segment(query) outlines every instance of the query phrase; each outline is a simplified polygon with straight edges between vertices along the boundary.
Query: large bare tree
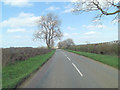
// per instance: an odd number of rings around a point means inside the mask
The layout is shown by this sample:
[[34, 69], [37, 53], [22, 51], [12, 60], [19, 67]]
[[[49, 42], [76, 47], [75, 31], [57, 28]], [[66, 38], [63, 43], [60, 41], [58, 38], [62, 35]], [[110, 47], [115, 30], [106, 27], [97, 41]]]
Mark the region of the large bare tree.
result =
[[46, 42], [48, 48], [52, 48], [54, 46], [55, 40], [60, 40], [63, 35], [60, 29], [61, 22], [57, 15], [56, 15], [52, 13], [49, 13], [45, 16], [41, 16], [38, 22], [37, 22], [39, 29], [39, 30], [34, 33], [34, 38], [37, 39], [42, 40]]
[[120, 11], [120, 1], [118, 0], [77, 0], [73, 2], [73, 10], [71, 11], [75, 12], [79, 12], [80, 13], [94, 11], [99, 11], [95, 18], [93, 19], [96, 20], [101, 20], [101, 17], [106, 16], [115, 15], [115, 18], [113, 20], [117, 19], [118, 18], [118, 14]]

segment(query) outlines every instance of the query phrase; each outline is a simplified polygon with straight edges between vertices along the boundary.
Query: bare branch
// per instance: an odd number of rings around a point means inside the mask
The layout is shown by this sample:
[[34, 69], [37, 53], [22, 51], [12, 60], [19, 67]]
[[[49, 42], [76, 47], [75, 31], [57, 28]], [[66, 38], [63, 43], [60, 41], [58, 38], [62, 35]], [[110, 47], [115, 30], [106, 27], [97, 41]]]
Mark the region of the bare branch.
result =
[[115, 2], [115, 0], [104, 0], [103, 2], [99, 0], [82, 0], [84, 1], [79, 0], [78, 1], [73, 3], [73, 5], [74, 7], [72, 12], [79, 12], [80, 13], [94, 11], [100, 11], [98, 15], [94, 18], [99, 19], [100, 19], [104, 16], [115, 15], [119, 13], [120, 13], [120, 2], [118, 1], [119, 2]]

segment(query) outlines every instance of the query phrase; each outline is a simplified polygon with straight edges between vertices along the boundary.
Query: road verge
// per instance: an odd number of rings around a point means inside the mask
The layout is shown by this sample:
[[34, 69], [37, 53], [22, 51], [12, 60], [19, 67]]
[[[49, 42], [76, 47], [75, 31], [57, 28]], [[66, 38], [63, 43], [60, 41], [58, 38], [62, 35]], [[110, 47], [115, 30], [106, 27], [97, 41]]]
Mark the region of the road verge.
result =
[[15, 88], [18, 86], [33, 73], [36, 71], [43, 65], [52, 57], [55, 52], [55, 50], [52, 50], [52, 51], [46, 54], [38, 56], [33, 57], [28, 59], [29, 60], [24, 61], [20, 61], [15, 63], [16, 64], [9, 65], [5, 67], [3, 67], [2, 72], [3, 75], [2, 80], [2, 88], [5, 89], [12, 88], [10, 89]]

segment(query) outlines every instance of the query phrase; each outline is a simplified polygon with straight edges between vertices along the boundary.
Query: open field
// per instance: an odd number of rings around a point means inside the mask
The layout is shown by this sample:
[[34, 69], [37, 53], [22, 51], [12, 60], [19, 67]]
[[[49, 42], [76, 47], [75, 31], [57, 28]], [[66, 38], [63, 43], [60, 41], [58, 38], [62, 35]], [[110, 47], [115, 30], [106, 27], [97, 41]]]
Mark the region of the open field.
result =
[[117, 56], [113, 56], [105, 55], [97, 54], [85, 52], [76, 51], [65, 49], [64, 50], [75, 53], [81, 55], [88, 57], [95, 60], [103, 63], [109, 65], [113, 67], [118, 68], [118, 57]]
[[2, 76], [2, 81], [3, 85], [2, 83], [3, 86], [1, 87], [6, 88], [13, 88], [26, 77], [30, 75], [31, 73], [37, 69], [42, 65], [54, 54], [55, 50], [52, 50], [52, 51], [46, 54], [40, 55], [33, 57], [30, 58], [24, 61], [19, 61], [15, 62], [15, 64], [8, 65], [4, 67], [3, 67], [2, 72], [3, 78]]

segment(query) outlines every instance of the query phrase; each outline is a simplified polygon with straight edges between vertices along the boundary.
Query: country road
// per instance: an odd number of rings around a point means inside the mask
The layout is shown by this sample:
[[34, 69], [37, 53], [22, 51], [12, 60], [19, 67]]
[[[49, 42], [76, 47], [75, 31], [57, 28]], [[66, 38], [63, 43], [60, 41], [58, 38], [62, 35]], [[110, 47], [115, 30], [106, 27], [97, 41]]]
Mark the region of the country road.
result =
[[109, 66], [96, 61], [90, 59], [86, 57], [82, 56], [69, 52], [63, 50], [57, 49], [56, 52], [50, 60], [44, 65], [34, 74], [23, 83], [19, 88], [118, 88], [118, 70]]

